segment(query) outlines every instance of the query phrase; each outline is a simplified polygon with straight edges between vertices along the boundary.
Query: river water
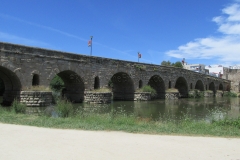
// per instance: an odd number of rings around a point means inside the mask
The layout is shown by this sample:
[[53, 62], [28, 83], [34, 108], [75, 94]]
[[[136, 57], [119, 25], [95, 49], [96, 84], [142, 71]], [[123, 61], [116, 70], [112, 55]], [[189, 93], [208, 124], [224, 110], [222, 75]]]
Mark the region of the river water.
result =
[[148, 118], [152, 120], [157, 120], [166, 118], [175, 119], [179, 119], [183, 118], [187, 116], [192, 118], [196, 120], [203, 120], [210, 121], [214, 118], [215, 119], [222, 119], [226, 117], [233, 118], [238, 118], [240, 115], [240, 98], [224, 97], [214, 97], [212, 98], [202, 98], [196, 99], [188, 98], [184, 98], [176, 100], [167, 100], [141, 101], [114, 101], [110, 104], [90, 104], [86, 103], [74, 104], [75, 107], [79, 107], [84, 109], [84, 111], [94, 111], [100, 113], [107, 113], [113, 111], [113, 110], [120, 114], [133, 114], [139, 117], [144, 118]]
[[[74, 108], [81, 108], [85, 112], [109, 113], [114, 111], [117, 114], [121, 114], [134, 115], [138, 117], [143, 118], [154, 120], [165, 119], [173, 119], [177, 120], [183, 118], [187, 116], [192, 118], [196, 120], [201, 120], [210, 121], [214, 118], [215, 120], [222, 119], [226, 117], [231, 118], [238, 118], [240, 115], [240, 98], [230, 97], [213, 97], [209, 98], [185, 98], [174, 100], [167, 100], [165, 99], [149, 101], [113, 101], [109, 104], [101, 104], [77, 103], [73, 104]], [[1, 102], [1, 96], [0, 99]]]

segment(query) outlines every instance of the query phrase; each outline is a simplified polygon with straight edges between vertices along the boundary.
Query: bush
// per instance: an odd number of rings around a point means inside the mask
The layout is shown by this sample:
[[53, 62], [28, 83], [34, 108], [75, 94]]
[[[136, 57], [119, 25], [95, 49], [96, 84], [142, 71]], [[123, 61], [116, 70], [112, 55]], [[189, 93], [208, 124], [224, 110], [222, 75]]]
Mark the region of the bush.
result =
[[237, 97], [237, 93], [231, 92], [224, 92], [223, 96], [230, 97]]
[[51, 80], [50, 84], [50, 88], [55, 91], [60, 92], [64, 87], [64, 83], [62, 79], [57, 75]]
[[18, 101], [15, 99], [12, 104], [12, 107], [15, 113], [25, 113], [26, 111], [26, 104], [23, 104]]
[[222, 126], [231, 126], [236, 127], [240, 129], [240, 117], [239, 117], [236, 119], [226, 118], [222, 120], [217, 121], [213, 121], [214, 124]]
[[73, 107], [72, 103], [66, 100], [58, 100], [56, 106], [56, 110], [59, 116], [62, 117], [69, 117], [72, 113], [73, 115]]
[[148, 85], [143, 86], [140, 90], [139, 88], [138, 92], [150, 92], [151, 94], [151, 96], [155, 96], [156, 94], [156, 90], [150, 86]]

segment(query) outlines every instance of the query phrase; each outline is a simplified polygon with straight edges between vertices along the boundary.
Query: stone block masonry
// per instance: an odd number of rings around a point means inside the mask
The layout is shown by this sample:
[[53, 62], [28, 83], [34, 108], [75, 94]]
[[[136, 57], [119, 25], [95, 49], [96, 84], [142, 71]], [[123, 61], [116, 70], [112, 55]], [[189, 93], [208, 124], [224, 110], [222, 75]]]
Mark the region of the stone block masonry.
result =
[[84, 102], [91, 103], [96, 103], [100, 104], [105, 103], [111, 103], [112, 95], [112, 93], [110, 92], [85, 92], [84, 97]]
[[46, 107], [52, 104], [53, 103], [53, 99], [52, 92], [46, 91], [21, 91], [20, 94], [20, 102], [25, 104], [29, 107]]

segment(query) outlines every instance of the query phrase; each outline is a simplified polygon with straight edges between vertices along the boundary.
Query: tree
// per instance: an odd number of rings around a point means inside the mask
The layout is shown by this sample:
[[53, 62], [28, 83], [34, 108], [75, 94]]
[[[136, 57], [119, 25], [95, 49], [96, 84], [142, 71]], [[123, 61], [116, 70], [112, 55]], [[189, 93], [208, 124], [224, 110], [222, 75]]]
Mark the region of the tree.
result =
[[62, 88], [64, 88], [64, 83], [62, 79], [57, 75], [52, 79], [52, 81], [50, 83], [51, 90], [52, 89], [55, 91], [61, 91]]
[[167, 61], [163, 61], [162, 60], [161, 65], [170, 66], [171, 66], [171, 62], [169, 60]]
[[162, 60], [161, 65], [167, 66], [171, 66], [176, 67], [183, 68], [183, 66], [181, 62], [179, 61], [178, 61], [174, 63], [172, 63], [168, 60], [169, 61], [163, 61]]
[[181, 62], [179, 61], [178, 61], [174, 64], [172, 65], [175, 67], [183, 68], [183, 66]]

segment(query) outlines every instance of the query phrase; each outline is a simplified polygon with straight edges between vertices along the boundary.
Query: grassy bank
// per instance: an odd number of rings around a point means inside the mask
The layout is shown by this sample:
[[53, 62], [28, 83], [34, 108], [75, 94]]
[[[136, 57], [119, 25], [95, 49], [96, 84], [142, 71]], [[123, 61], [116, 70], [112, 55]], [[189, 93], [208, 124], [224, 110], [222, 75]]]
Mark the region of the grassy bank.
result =
[[40, 115], [31, 115], [19, 113], [16, 113], [13, 109], [7, 110], [1, 107], [0, 112], [0, 122], [5, 123], [25, 125], [52, 128], [72, 129], [95, 130], [104, 130], [123, 131], [136, 133], [157, 134], [182, 135], [205, 136], [237, 137], [240, 137], [240, 118], [234, 120], [232, 119], [226, 119], [219, 121], [213, 121], [209, 123], [202, 121], [196, 121], [187, 116], [187, 115], [179, 121], [168, 119], [162, 119], [158, 121], [153, 121], [148, 118], [139, 118], [132, 114], [128, 114], [121, 112], [113, 111], [109, 113], [105, 113], [89, 111], [85, 111], [82, 109], [78, 109], [73, 112], [69, 112], [68, 116], [59, 117], [55, 118], [54, 117], [50, 117], [44, 114]]

